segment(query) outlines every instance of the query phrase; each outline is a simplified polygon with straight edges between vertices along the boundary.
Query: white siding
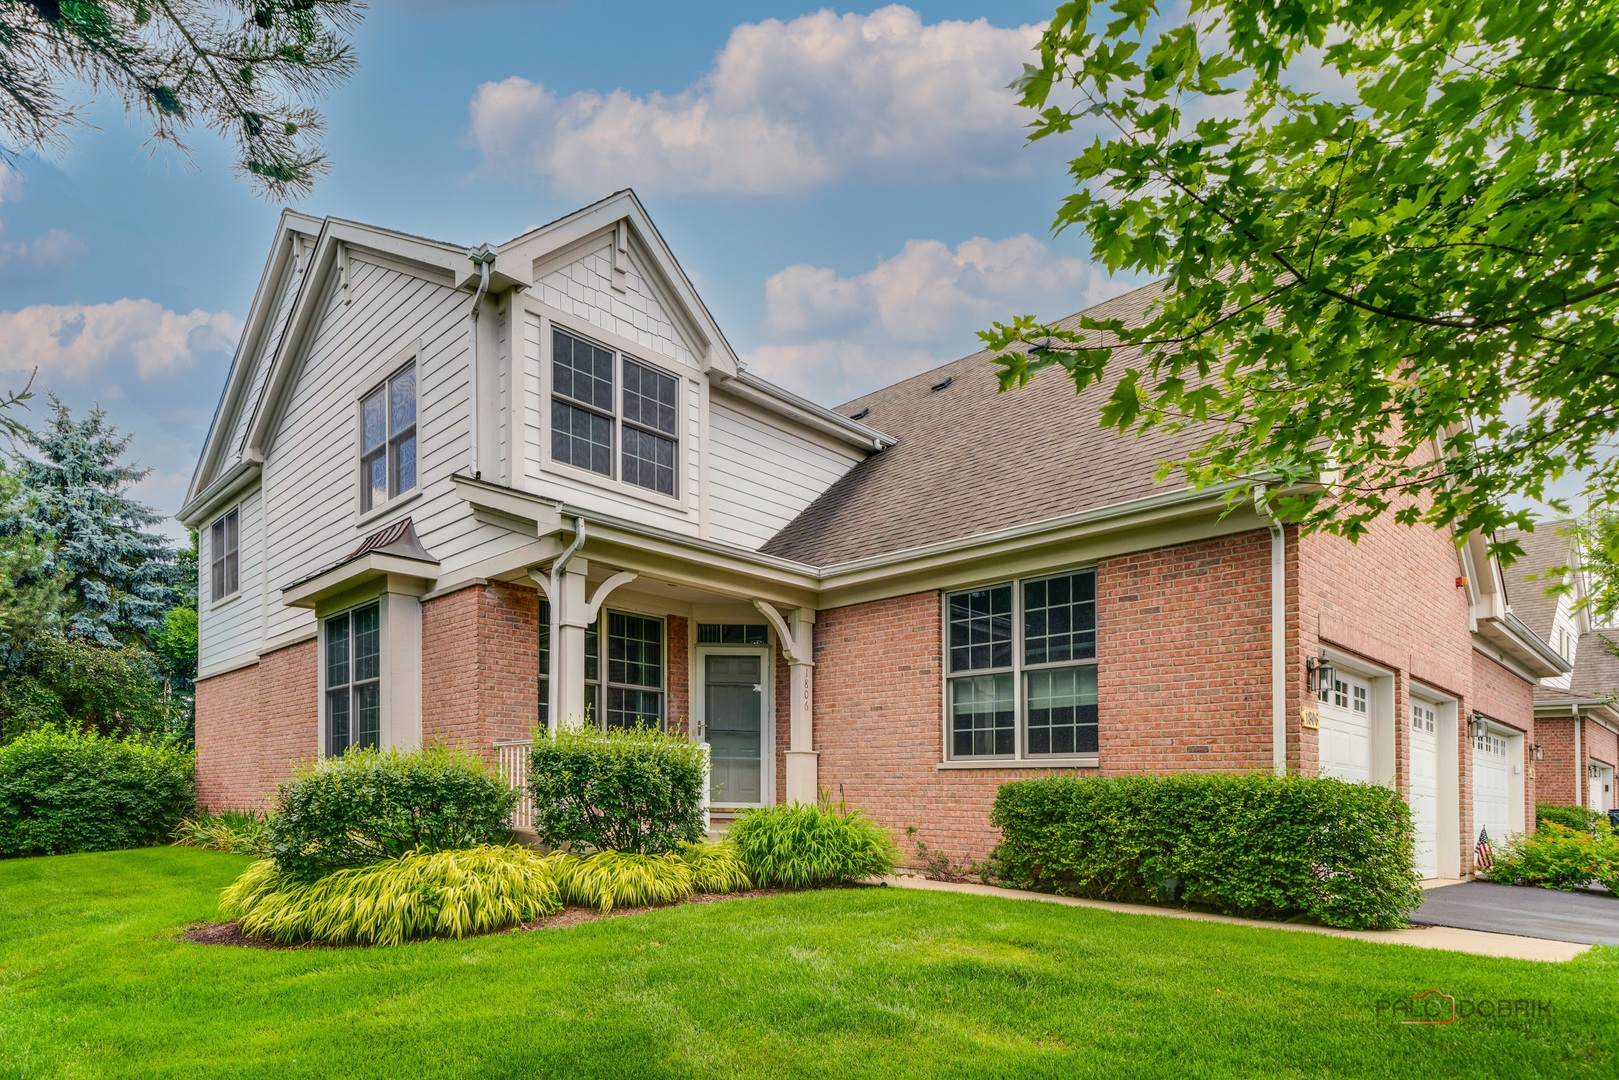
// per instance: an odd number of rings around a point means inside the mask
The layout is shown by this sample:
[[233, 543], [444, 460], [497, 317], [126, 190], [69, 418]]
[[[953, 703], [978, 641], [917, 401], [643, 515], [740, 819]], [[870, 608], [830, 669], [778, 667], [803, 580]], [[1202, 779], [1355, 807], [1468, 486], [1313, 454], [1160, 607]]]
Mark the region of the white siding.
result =
[[860, 451], [850, 448], [841, 452], [710, 400], [709, 536], [713, 539], [757, 549], [862, 459]]
[[[524, 542], [524, 538], [497, 527], [477, 524], [447, 478], [467, 463], [467, 308], [471, 294], [353, 258], [349, 304], [344, 304], [333, 287], [325, 298], [321, 323], [312, 337], [269, 452], [264, 481], [268, 517], [270, 596], [268, 636], [272, 638], [313, 624], [312, 613], [281, 604], [278, 590], [347, 556], [364, 536], [407, 514], [414, 519], [420, 539], [448, 571]], [[360, 397], [390, 374], [419, 341], [418, 479], [423, 495], [398, 511], [359, 524], [356, 410]]]
[[249, 389], [236, 420], [228, 446], [227, 462], [240, 456], [247, 431], [262, 393], [272, 361], [275, 355], [303, 277], [303, 269], [307, 264], [312, 248], [305, 243], [303, 251], [281, 285], [281, 290], [277, 298], [277, 311], [270, 330], [260, 341], [258, 355], [253, 359], [254, 373]]
[[[263, 562], [260, 542], [261, 500], [259, 490], [255, 488], [223, 508], [199, 528], [199, 646], [198, 667], [203, 669], [260, 649], [263, 605]], [[239, 506], [238, 537], [238, 593], [217, 603], [212, 601], [212, 524], [232, 506]]]
[[[1578, 623], [1574, 609], [1575, 599], [1571, 593], [1559, 598], [1552, 629], [1548, 642], [1568, 660], [1572, 663], [1575, 659], [1576, 646], [1580, 636]], [[1572, 676], [1571, 672], [1543, 679], [1542, 684], [1565, 689], [1569, 688]], [[1545, 582], [1534, 582], [1531, 587], [1544, 588]]]
[[593, 325], [638, 343], [653, 354], [675, 360], [693, 369], [697, 366], [689, 346], [683, 341], [672, 320], [650, 288], [633, 260], [627, 260], [626, 291], [621, 293], [611, 287], [611, 254], [609, 244], [604, 243], [599, 249], [541, 278], [532, 288], [533, 294], [544, 303], [589, 322]]

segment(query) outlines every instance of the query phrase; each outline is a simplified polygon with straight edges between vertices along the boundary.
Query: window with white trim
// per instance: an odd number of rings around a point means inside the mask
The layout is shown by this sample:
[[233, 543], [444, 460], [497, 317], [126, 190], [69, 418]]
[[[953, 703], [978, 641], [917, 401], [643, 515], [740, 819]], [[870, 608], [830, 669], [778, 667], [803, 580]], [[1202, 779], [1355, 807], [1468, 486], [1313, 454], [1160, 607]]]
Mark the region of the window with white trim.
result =
[[946, 597], [948, 689], [947, 697], [948, 753], [951, 759], [1094, 756], [1098, 751], [1095, 570], [1090, 568], [952, 593]]
[[678, 492], [680, 379], [648, 365], [554, 327], [552, 343], [551, 459], [674, 498]]
[[352, 747], [378, 747], [380, 740], [380, 659], [381, 647], [380, 602], [373, 602], [324, 619], [325, 673], [326, 754], [340, 757]]
[[239, 591], [239, 508], [234, 508], [215, 520], [210, 529], [210, 558], [211, 600], [217, 602]]
[[412, 362], [365, 396], [361, 403], [361, 449], [360, 480], [362, 513], [382, 505], [389, 499], [414, 488], [417, 482], [416, 393], [416, 371]]
[[[664, 726], [665, 622], [660, 618], [606, 610], [585, 632], [586, 705], [596, 727], [632, 728], [645, 725]], [[549, 664], [549, 627], [541, 624], [541, 722], [547, 719]], [[606, 685], [602, 684], [601, 642], [604, 631], [607, 639]], [[549, 607], [542, 613], [548, 619]]]

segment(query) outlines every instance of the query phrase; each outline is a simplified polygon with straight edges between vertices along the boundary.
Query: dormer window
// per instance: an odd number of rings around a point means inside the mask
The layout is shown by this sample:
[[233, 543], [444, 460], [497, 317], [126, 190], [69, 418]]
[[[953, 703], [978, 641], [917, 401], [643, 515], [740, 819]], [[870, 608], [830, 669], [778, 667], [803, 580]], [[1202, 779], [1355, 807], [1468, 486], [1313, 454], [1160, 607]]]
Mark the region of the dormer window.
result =
[[672, 497], [677, 496], [679, 392], [679, 378], [558, 329], [553, 332], [553, 378], [551, 455], [555, 461]]
[[392, 497], [415, 488], [417, 482], [416, 397], [416, 374], [411, 363], [364, 397], [361, 403], [361, 460], [360, 465], [361, 511], [366, 512], [384, 504]]

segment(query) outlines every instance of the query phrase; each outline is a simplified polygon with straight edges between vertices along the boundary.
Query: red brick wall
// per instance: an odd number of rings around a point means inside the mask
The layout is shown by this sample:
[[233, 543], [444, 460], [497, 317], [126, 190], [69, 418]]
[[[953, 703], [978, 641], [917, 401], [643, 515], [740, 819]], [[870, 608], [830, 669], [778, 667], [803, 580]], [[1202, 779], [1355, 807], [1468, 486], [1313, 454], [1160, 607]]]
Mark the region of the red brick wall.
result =
[[669, 730], [690, 731], [693, 720], [690, 716], [689, 623], [685, 617], [670, 615], [665, 618], [666, 705], [665, 712], [666, 724]]
[[318, 751], [318, 691], [315, 641], [309, 640], [265, 655], [257, 665], [198, 682], [196, 704], [197, 783], [199, 803], [210, 809], [268, 807], [278, 785], [291, 777], [294, 765], [314, 759]]
[[464, 589], [428, 601], [422, 605], [422, 721], [424, 742], [463, 745], [493, 761], [495, 740], [529, 738], [538, 718], [538, 611], [536, 590], [506, 583], [493, 582]]
[[1575, 720], [1571, 715], [1560, 718], [1537, 717], [1535, 726], [1536, 738], [1542, 746], [1543, 760], [1535, 764], [1537, 798], [1540, 803], [1569, 806], [1574, 805], [1579, 790], [1576, 784], [1576, 769], [1584, 778], [1585, 768], [1583, 763], [1576, 765], [1574, 743]]
[[1589, 762], [1593, 760], [1611, 766], [1619, 766], [1619, 737], [1612, 731], [1593, 720], [1586, 719], [1582, 739], [1584, 753]]

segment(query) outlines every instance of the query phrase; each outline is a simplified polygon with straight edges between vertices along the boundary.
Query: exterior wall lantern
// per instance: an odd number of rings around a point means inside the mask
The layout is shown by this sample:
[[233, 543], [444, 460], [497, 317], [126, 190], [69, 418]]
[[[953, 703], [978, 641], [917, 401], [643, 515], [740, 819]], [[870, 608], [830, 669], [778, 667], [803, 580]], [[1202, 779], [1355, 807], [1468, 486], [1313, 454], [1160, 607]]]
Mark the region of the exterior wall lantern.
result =
[[1539, 762], [1544, 760], [1543, 746], [1537, 742], [1531, 746], [1532, 760]]
[[1598, 779], [1601, 775], [1601, 767], [1598, 765], [1593, 763], [1588, 766], [1589, 776], [1593, 779]]
[[1336, 672], [1324, 649], [1316, 656], [1308, 657], [1306, 664], [1307, 686], [1310, 691], [1319, 695], [1325, 689], [1330, 689], [1334, 684]]
[[1486, 722], [1484, 715], [1480, 712], [1474, 711], [1469, 718], [1467, 730], [1469, 738], [1476, 739], [1485, 732]]

